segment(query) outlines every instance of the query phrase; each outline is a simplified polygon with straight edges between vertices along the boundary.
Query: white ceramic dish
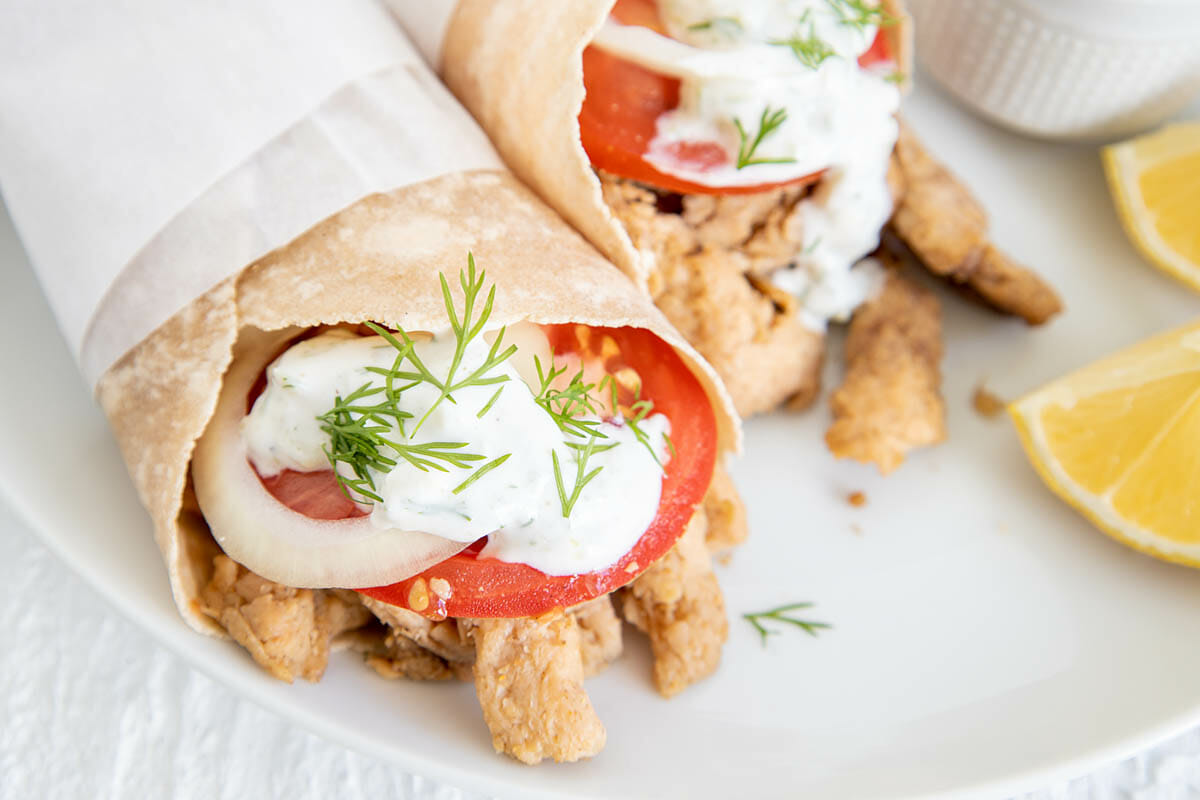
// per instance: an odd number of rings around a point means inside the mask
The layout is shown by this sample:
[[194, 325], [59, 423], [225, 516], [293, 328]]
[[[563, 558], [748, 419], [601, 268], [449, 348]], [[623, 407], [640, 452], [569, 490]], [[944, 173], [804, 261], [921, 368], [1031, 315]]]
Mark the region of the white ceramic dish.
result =
[[1114, 138], [1150, 128], [1175, 113], [1200, 92], [1200, 5], [1192, 0], [906, 0], [915, 20], [916, 51], [923, 67], [960, 100], [991, 119], [1025, 133], [1052, 138]]
[[[1128, 342], [1200, 314], [1200, 300], [1142, 264], [1118, 228], [1095, 151], [1028, 142], [988, 127], [926, 89], [913, 95], [908, 114], [936, 153], [958, 167], [994, 213], [996, 237], [1016, 256], [1039, 265], [1063, 289], [1071, 310], [1049, 329], [1034, 332], [945, 295], [948, 353], [944, 364], [951, 439], [884, 481], [862, 466], [832, 461], [819, 442], [827, 411], [757, 420], [748, 425], [747, 454], [735, 470], [752, 510], [753, 538], [720, 573], [731, 613], [731, 637], [719, 675], [671, 701], [660, 700], [649, 685], [647, 649], [631, 634], [628, 657], [588, 686], [609, 733], [608, 749], [591, 763], [527, 768], [493, 754], [470, 686], [384, 682], [346, 655], [336, 658], [322, 684], [289, 686], [269, 679], [234, 645], [197, 636], [183, 626], [171, 604], [164, 570], [103, 418], [87, 398], [7, 222], [0, 232], [0, 375], [0, 486], [11, 504], [61, 557], [121, 611], [195, 666], [258, 702], [333, 740], [438, 780], [507, 797], [963, 796], [1008, 794], [1076, 774], [1200, 722], [1200, 573], [1150, 560], [1108, 541], [1050, 496], [1027, 467], [1009, 424], [976, 416], [968, 399], [979, 380], [1008, 397]], [[812, 615], [837, 627], [817, 640], [789, 630], [764, 647], [737, 614], [795, 600], [818, 600]], [[865, 491], [869, 505], [854, 510], [844, 498], [851, 489]]]

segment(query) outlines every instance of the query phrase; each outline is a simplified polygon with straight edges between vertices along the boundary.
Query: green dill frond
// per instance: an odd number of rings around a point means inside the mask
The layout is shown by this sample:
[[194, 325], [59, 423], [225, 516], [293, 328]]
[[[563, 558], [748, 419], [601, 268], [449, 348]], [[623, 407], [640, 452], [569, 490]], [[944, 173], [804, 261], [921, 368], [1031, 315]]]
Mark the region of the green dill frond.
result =
[[863, 31], [869, 26], [882, 27], [894, 26], [900, 22], [899, 18], [887, 12], [880, 3], [869, 0], [825, 0], [831, 9], [837, 14], [841, 24], [847, 25]]
[[[373, 474], [390, 472], [401, 460], [422, 471], [434, 470], [469, 469], [487, 456], [467, 451], [468, 442], [415, 443], [388, 438], [394, 427], [403, 439], [411, 439], [443, 400], [455, 402], [453, 393], [468, 387], [501, 384], [511, 380], [508, 375], [490, 373], [517, 351], [516, 345], [503, 348], [504, 328], [497, 335], [484, 362], [464, 377], [457, 375], [468, 345], [483, 332], [492, 311], [496, 287], [492, 286], [479, 310], [478, 301], [485, 284], [486, 272], [477, 270], [473, 256], [469, 252], [467, 269], [460, 271], [459, 280], [465, 296], [461, 314], [455, 307], [447, 279], [439, 274], [443, 300], [455, 340], [455, 352], [445, 378], [436, 377], [417, 354], [414, 342], [402, 327], [393, 332], [371, 321], [364, 324], [396, 349], [396, 355], [390, 368], [368, 366], [366, 371], [383, 377], [383, 386], [365, 384], [345, 398], [337, 397], [331, 410], [317, 417], [331, 442], [324, 450], [344, 494], [359, 502], [381, 502]], [[409, 434], [404, 423], [414, 415], [399, 408], [400, 398], [406, 390], [424, 383], [436, 389], [439, 394]], [[482, 475], [504, 464], [507, 455], [486, 463], [454, 491], [465, 489]], [[496, 402], [503, 388], [502, 384], [480, 412], [480, 418]]]
[[646, 449], [660, 468], [664, 466], [657, 452], [651, 443], [649, 436], [640, 425], [652, 412], [655, 404], [649, 399], [644, 400], [640, 398], [641, 388], [639, 385], [633, 404], [629, 408], [623, 423], [629, 428], [636, 438]]
[[807, 36], [796, 33], [785, 39], [768, 40], [768, 44], [778, 46], [785, 46], [790, 49], [800, 63], [809, 68], [815, 70], [827, 59], [836, 55], [832, 47], [815, 33], [815, 28], [810, 24]]
[[578, 418], [583, 414], [597, 414], [597, 406], [592, 394], [597, 386], [583, 382], [583, 369], [578, 370], [564, 389], [555, 389], [552, 385], [556, 379], [567, 372], [568, 367], [555, 367], [552, 356], [548, 369], [544, 368], [539, 358], [535, 355], [534, 362], [540, 386], [534, 399], [547, 413], [565, 435], [581, 438], [608, 438], [599, 429], [600, 421]]
[[[386, 442], [381, 435], [391, 431], [393, 424], [398, 426], [412, 415], [401, 410], [388, 398], [370, 406], [361, 401], [384, 393], [383, 387], [372, 387], [370, 383], [365, 383], [345, 398], [336, 397], [333, 408], [319, 417], [321, 430], [331, 437], [325, 452], [343, 493], [349, 498], [358, 502], [381, 501], [374, 491], [376, 487], [370, 470], [386, 471], [395, 466], [396, 461], [384, 453]], [[353, 477], [346, 476], [338, 468], [339, 464], [347, 465]]]
[[797, 627], [812, 636], [818, 636], [821, 630], [831, 629], [832, 625], [822, 622], [811, 621], [788, 616], [789, 612], [811, 608], [814, 604], [810, 602], [802, 602], [789, 604], [765, 611], [748, 613], [742, 615], [754, 628], [758, 632], [765, 648], [769, 635], [774, 635], [779, 632], [768, 628], [762, 622], [766, 620], [788, 624]]
[[489, 411], [499, 398], [505, 386], [501, 385], [477, 414], [477, 418], [482, 419], [486, 414]]
[[590, 456], [597, 452], [594, 438], [581, 448], [576, 450], [576, 473], [571, 494], [567, 494], [559, 461], [556, 450], [551, 452], [553, 469], [563, 517], [568, 519], [584, 488], [589, 483], [602, 471], [603, 467], [597, 467], [588, 473], [587, 466]]
[[758, 130], [752, 140], [740, 120], [735, 118], [734, 123], [738, 133], [740, 141], [736, 165], [739, 170], [749, 166], [760, 164], [774, 164], [795, 163], [795, 158], [778, 158], [774, 159], [756, 158], [754, 154], [764, 139], [778, 129], [787, 119], [786, 109], [782, 108], [772, 111], [769, 106], [764, 109], [760, 118]]
[[[448, 282], [443, 274], [439, 274], [439, 280], [447, 313], [455, 339], [455, 350], [445, 381], [428, 381], [439, 388], [439, 395], [414, 428], [414, 435], [444, 399], [453, 402], [453, 393], [469, 386], [488, 385], [509, 381], [508, 375], [486, 376], [489, 372], [511, 356], [517, 349], [515, 344], [500, 352], [505, 330], [501, 329], [491, 347], [487, 359], [467, 377], [456, 382], [455, 379], [467, 347], [483, 330], [492, 312], [496, 289], [495, 285], [491, 286], [481, 311], [475, 316], [475, 308], [478, 297], [485, 283], [486, 271], [477, 271], [473, 253], [468, 253], [468, 270], [460, 271], [459, 282], [464, 294], [464, 302], [461, 318], [456, 311]], [[407, 356], [412, 362], [414, 353]]]
[[687, 30], [691, 32], [703, 32], [710, 31], [722, 33], [732, 38], [744, 30], [742, 23], [738, 18], [726, 16], [715, 17], [687, 26]]
[[507, 461], [510, 457], [512, 453], [507, 453], [489, 462], [478, 469], [468, 478], [451, 491], [453, 494], [457, 495], [489, 472], [497, 468]]

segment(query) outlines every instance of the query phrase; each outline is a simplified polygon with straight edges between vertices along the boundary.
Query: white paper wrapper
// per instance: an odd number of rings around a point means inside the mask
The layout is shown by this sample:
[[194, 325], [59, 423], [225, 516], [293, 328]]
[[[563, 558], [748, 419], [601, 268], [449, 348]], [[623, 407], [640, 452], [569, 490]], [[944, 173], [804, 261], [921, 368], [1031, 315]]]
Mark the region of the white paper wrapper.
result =
[[62, 329], [90, 384], [134, 345], [205, 290], [359, 198], [452, 172], [502, 166], [486, 138], [423, 62], [398, 25], [376, 0], [255, 0], [218, 0], [181, 4], [144, 0], [104, 3], [40, 0], [6, 8], [0, 31], [0, 188]]
[[381, 0], [396, 18], [426, 61], [435, 71], [439, 70], [444, 37], [452, 15], [458, 4], [458, 0]]

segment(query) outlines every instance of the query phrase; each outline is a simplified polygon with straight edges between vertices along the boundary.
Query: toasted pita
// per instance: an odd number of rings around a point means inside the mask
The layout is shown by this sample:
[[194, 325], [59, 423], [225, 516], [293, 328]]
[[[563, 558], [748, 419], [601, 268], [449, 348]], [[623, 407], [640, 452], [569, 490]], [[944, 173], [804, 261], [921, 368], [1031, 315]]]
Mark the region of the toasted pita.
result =
[[[614, 0], [576, 0], [548, 3], [543, 0], [460, 0], [448, 24], [443, 42], [440, 69], [444, 81], [479, 121], [510, 168], [645, 290], [652, 267], [649, 258], [636, 250], [629, 235], [604, 202], [600, 183], [581, 144], [578, 116], [584, 99], [582, 53], [614, 5]], [[912, 56], [911, 20], [900, 0], [883, 0], [883, 8], [901, 21], [884, 29], [908, 88]]]
[[191, 452], [214, 410], [239, 331], [247, 327], [268, 331], [297, 326], [370, 321], [437, 332], [448, 327], [436, 272], [448, 274], [461, 302], [456, 277], [470, 251], [498, 288], [492, 318], [498, 325], [523, 319], [541, 323], [577, 322], [594, 325], [644, 327], [674, 346], [699, 378], [716, 410], [722, 452], [740, 448], [740, 428], [727, 395], [712, 369], [682, 340], [645, 296], [507, 172], [479, 171], [446, 176], [362, 199], [207, 292], [169, 320], [107, 371], [98, 384], [97, 395], [111, 422], [136, 487], [153, 520], [156, 539], [166, 561], [175, 601], [186, 621], [197, 630], [221, 636], [219, 626], [199, 611], [197, 599], [211, 574], [212, 556], [218, 552], [188, 488]]

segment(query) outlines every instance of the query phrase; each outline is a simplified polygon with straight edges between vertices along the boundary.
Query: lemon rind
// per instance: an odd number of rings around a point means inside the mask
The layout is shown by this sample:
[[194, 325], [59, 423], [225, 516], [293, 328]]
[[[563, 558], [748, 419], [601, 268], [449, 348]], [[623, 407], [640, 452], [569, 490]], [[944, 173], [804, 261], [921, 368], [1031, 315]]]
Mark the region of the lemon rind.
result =
[[1026, 456], [1045, 485], [1062, 500], [1093, 523], [1096, 528], [1121, 544], [1160, 560], [1200, 569], [1200, 544], [1186, 545], [1174, 542], [1122, 517], [1108, 504], [1098, 500], [1097, 496], [1080, 486], [1052, 458], [1042, 457], [1050, 451], [1037, 415], [1045, 404], [1041, 398], [1040, 391], [1014, 402], [1008, 408]]
[[1145, 162], [1136, 155], [1134, 139], [1124, 143], [1108, 146], [1102, 150], [1102, 161], [1121, 224], [1130, 239], [1143, 256], [1153, 264], [1195, 290], [1200, 292], [1200, 265], [1194, 264], [1177, 251], [1159, 235], [1149, 208], [1144, 203], [1140, 192], [1136, 191], [1136, 177], [1144, 168], [1162, 159]]

